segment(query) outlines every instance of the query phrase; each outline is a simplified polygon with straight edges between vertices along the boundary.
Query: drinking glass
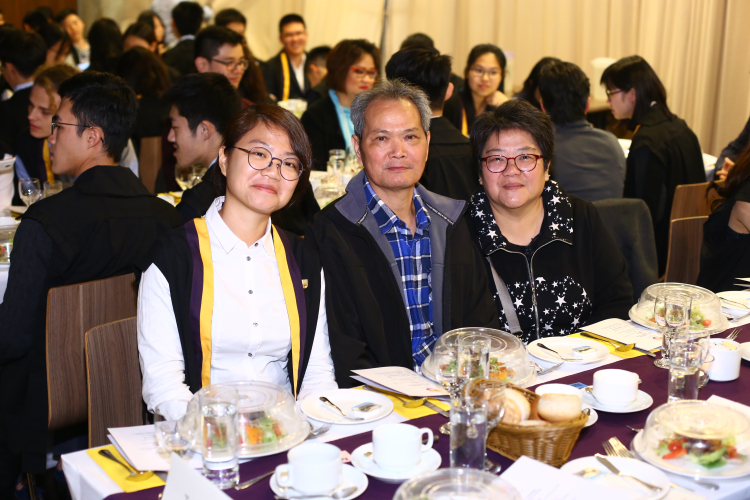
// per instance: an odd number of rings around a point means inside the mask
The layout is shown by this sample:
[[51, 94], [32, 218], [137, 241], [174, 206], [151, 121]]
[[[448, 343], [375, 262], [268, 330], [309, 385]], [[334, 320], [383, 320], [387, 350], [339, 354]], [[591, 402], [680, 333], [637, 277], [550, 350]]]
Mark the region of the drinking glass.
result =
[[238, 394], [235, 388], [227, 387], [207, 386], [199, 391], [199, 400], [201, 416], [203, 475], [221, 489], [228, 489], [237, 485], [239, 477], [237, 425], [237, 414]]
[[182, 457], [191, 449], [195, 442], [196, 432], [195, 428], [189, 425], [185, 425], [184, 420], [170, 418], [169, 412], [167, 407], [171, 403], [162, 403], [155, 408], [154, 419], [155, 437], [160, 447], [169, 453], [173, 452]]
[[63, 183], [60, 181], [54, 181], [52, 182], [44, 182], [43, 187], [43, 197], [46, 198], [62, 191], [63, 189]]
[[486, 442], [487, 428], [487, 406], [484, 400], [477, 398], [466, 397], [451, 400], [450, 415], [450, 467], [455, 468], [459, 467], [483, 470], [485, 465]]
[[458, 349], [458, 377], [463, 380], [462, 387], [471, 380], [481, 378], [487, 378], [489, 375], [489, 357], [491, 344], [491, 340], [489, 336], [482, 334], [467, 334], [460, 339]]
[[700, 371], [701, 366], [706, 356], [706, 348], [699, 343], [685, 341], [681, 338], [676, 338], [671, 341], [669, 360], [670, 365], [668, 391], [668, 403], [684, 399], [697, 399], [699, 387]]
[[175, 179], [183, 191], [184, 191], [193, 187], [200, 182], [207, 169], [203, 164], [195, 164], [188, 166], [183, 166], [175, 165]]
[[27, 207], [39, 200], [42, 196], [42, 192], [40, 188], [40, 181], [36, 178], [21, 178], [18, 185], [20, 197]]
[[674, 335], [689, 331], [691, 305], [692, 300], [688, 295], [676, 293], [663, 292], [656, 297], [654, 305], [654, 315], [655, 321], [662, 333], [662, 358], [654, 361], [655, 366], [669, 370], [670, 343]]
[[[490, 433], [498, 424], [504, 415], [505, 407], [505, 396], [506, 384], [497, 380], [485, 379], [475, 379], [468, 383], [466, 390], [466, 396], [483, 400], [487, 408], [487, 421], [485, 443], [488, 438]], [[484, 470], [490, 471], [497, 474], [500, 470], [500, 466], [487, 458], [485, 449], [485, 459]]]
[[709, 372], [711, 365], [715, 359], [713, 355], [709, 353], [704, 360], [701, 366], [700, 374], [699, 379], [699, 388], [706, 386], [709, 380], [708, 372]]
[[[446, 390], [452, 399], [458, 398], [461, 392], [462, 387], [461, 383], [462, 381], [458, 376], [457, 360], [458, 358], [458, 346], [439, 345], [432, 351], [433, 365], [435, 368], [435, 375], [436, 379]], [[443, 424], [440, 428], [441, 433], [446, 434], [450, 434], [450, 422]]]

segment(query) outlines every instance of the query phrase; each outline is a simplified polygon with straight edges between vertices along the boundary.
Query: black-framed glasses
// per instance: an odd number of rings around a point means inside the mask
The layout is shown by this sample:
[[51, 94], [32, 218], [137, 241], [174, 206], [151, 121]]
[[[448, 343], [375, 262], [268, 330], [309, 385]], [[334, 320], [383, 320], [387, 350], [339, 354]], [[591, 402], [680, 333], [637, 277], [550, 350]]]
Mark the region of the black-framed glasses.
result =
[[521, 171], [526, 173], [532, 171], [536, 167], [538, 159], [544, 158], [540, 155], [526, 153], [515, 157], [508, 157], [496, 155], [484, 157], [483, 156], [482, 161], [488, 170], [493, 173], [501, 173], [506, 169], [510, 160], [513, 160], [517, 168]]
[[612, 90], [607, 89], [606, 92], [607, 97], [609, 98], [613, 95], [624, 92], [624, 91], [620, 89]]
[[230, 71], [235, 71], [240, 66], [244, 71], [249, 65], [249, 60], [245, 59], [241, 59], [238, 61], [224, 61], [215, 58], [211, 58], [210, 60], [221, 64], [225, 66]]
[[93, 126], [78, 124], [74, 124], [61, 122], [57, 121], [53, 121], [51, 125], [51, 133], [54, 134], [56, 129], [59, 129], [63, 125], [79, 127], [88, 128], [93, 130], [94, 128]]
[[268, 150], [262, 147], [255, 147], [249, 150], [234, 146], [233, 149], [237, 149], [248, 153], [248, 163], [251, 168], [259, 171], [264, 170], [272, 166], [275, 159], [279, 161], [278, 167], [281, 177], [288, 181], [293, 181], [299, 178], [303, 171], [303, 167], [300, 161], [295, 158], [290, 158], [282, 159], [274, 157]]

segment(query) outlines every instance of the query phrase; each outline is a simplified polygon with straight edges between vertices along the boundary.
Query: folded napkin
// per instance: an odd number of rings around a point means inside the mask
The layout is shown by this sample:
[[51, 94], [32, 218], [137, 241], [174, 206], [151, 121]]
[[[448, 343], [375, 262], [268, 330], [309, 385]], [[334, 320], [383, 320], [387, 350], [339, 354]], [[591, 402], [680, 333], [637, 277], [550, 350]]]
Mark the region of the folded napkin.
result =
[[[379, 393], [389, 398], [394, 403], [394, 411], [400, 415], [410, 420], [436, 414], [435, 411], [423, 405], [416, 408], [408, 408], [404, 407], [402, 402], [397, 398], [386, 393]], [[449, 412], [450, 408], [448, 404], [432, 398], [426, 400]], [[410, 396], [398, 395], [405, 400], [410, 400]], [[363, 386], [356, 389], [364, 390]]]
[[87, 450], [87, 454], [96, 462], [115, 483], [127, 493], [129, 493], [165, 485], [164, 481], [156, 475], [154, 475], [148, 479], [140, 481], [132, 481], [127, 479], [130, 475], [123, 466], [99, 454], [100, 449], [107, 449], [118, 459], [126, 463], [126, 461], [113, 445], [108, 445], [100, 448], [96, 448]]
[[628, 359], [640, 356], [644, 356], [645, 354], [633, 349], [629, 351], [625, 352], [620, 352], [616, 351], [614, 346], [608, 342], [602, 341], [592, 338], [583, 336], [579, 333], [569, 335], [569, 337], [580, 338], [584, 340], [591, 341], [595, 341], [600, 343], [608, 348], [611, 353], [619, 357]]

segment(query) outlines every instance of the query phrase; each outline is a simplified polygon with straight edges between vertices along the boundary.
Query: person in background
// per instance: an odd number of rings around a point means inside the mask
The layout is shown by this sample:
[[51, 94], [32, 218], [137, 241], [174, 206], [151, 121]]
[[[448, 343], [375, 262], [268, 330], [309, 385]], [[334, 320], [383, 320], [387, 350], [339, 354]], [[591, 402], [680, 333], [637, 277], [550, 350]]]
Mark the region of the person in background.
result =
[[624, 197], [644, 199], [649, 208], [654, 225], [659, 274], [664, 273], [666, 267], [671, 209], [676, 185], [706, 182], [706, 177], [702, 154], [698, 138], [685, 121], [673, 114], [668, 107], [666, 90], [651, 66], [641, 56], [630, 56], [621, 59], [610, 66], [602, 73], [601, 84], [607, 88], [608, 101], [614, 117], [619, 120], [628, 120], [628, 127], [634, 134], [627, 159]]
[[[184, 33], [180, 34], [174, 30], [174, 23], [170, 22], [173, 18], [172, 14], [174, 9], [182, 1], [178, 0], [152, 0], [149, 12], [153, 12], [156, 15], [163, 21], [168, 21], [162, 25], [165, 27], [164, 36], [164, 41], [165, 47], [172, 48], [178, 43], [180, 38], [186, 34]], [[213, 10], [211, 6], [214, 0], [206, 0], [205, 4], [202, 8], [202, 15], [201, 24], [195, 29], [193, 33], [197, 32], [203, 25], [208, 23], [213, 18], [214, 14]]]
[[424, 171], [419, 182], [425, 188], [437, 194], [460, 200], [468, 201], [479, 186], [476, 168], [473, 160], [468, 138], [462, 135], [442, 114], [445, 101], [451, 97], [454, 89], [449, 80], [451, 72], [451, 60], [450, 56], [440, 54], [437, 50], [420, 47], [409, 47], [394, 54], [386, 65], [385, 71], [388, 79], [400, 78], [418, 87], [426, 93], [430, 101], [431, 117], [429, 152]]
[[326, 64], [326, 59], [332, 48], [326, 45], [313, 48], [308, 54], [305, 63], [305, 73], [310, 83], [310, 89], [307, 95], [308, 106], [327, 94], [329, 89], [325, 82], [325, 78], [328, 72]]
[[343, 40], [332, 49], [327, 58], [327, 71], [326, 80], [329, 90], [327, 94], [308, 108], [301, 119], [312, 145], [315, 170], [326, 170], [326, 165], [329, 158], [329, 150], [336, 149], [353, 151], [352, 146], [353, 125], [350, 114], [350, 107], [353, 100], [358, 94], [371, 88], [377, 79], [380, 63], [380, 51], [375, 45], [363, 39], [357, 40]]
[[230, 29], [219, 26], [208, 26], [200, 31], [196, 36], [194, 50], [195, 59], [194, 63], [199, 73], [213, 72], [225, 75], [234, 88], [238, 88], [243, 75], [249, 64], [243, 49], [243, 37]]
[[142, 47], [158, 55], [158, 43], [156, 39], [154, 26], [144, 22], [137, 22], [130, 25], [123, 34], [123, 50], [126, 51], [134, 47]]
[[214, 23], [215, 25], [227, 28], [235, 32], [244, 38], [247, 22], [246, 18], [239, 10], [232, 8], [227, 8], [218, 12], [214, 18]]
[[203, 19], [203, 8], [195, 2], [184, 1], [177, 4], [171, 12], [171, 26], [177, 38], [177, 42], [175, 46], [168, 49], [162, 56], [163, 61], [168, 65], [176, 69], [181, 76], [197, 72], [195, 64], [195, 35], [200, 29]]
[[[70, 56], [71, 49], [72, 45], [68, 34], [59, 24], [52, 22], [48, 22], [39, 29], [38, 33], [44, 40], [47, 47], [46, 64], [48, 66], [67, 62]], [[72, 57], [69, 59], [72, 61]]]
[[24, 31], [38, 33], [40, 29], [52, 20], [51, 15], [51, 9], [44, 7], [40, 7], [26, 13], [22, 22], [22, 27]]
[[475, 119], [483, 112], [499, 105], [509, 99], [502, 91], [506, 60], [504, 53], [499, 47], [489, 44], [482, 44], [474, 47], [469, 54], [464, 74], [465, 84], [463, 88], [459, 93], [459, 99], [447, 102], [444, 110], [444, 114], [462, 134], [468, 136], [468, 132]]
[[38, 34], [14, 29], [8, 31], [0, 39], [0, 56], [2, 75], [14, 92], [11, 98], [0, 102], [0, 141], [11, 148], [22, 131], [28, 130], [29, 125], [28, 118], [29, 98], [33, 84], [33, 77], [38, 68], [45, 63], [47, 54], [47, 47], [42, 37]]
[[165, 35], [165, 27], [161, 18], [155, 13], [152, 11], [148, 10], [140, 13], [137, 19], [137, 23], [143, 22], [152, 27], [156, 41], [158, 45], [158, 54], [163, 54], [166, 50], [164, 39]]
[[[422, 33], [415, 33], [408, 36], [402, 42], [399, 50], [414, 47], [420, 47], [430, 49], [436, 49], [432, 38], [426, 34]], [[454, 91], [449, 99], [458, 99], [458, 90], [464, 88], [464, 80], [458, 75], [452, 72], [451, 71], [450, 82], [453, 85]]]
[[551, 165], [549, 172], [551, 178], [559, 183], [569, 195], [574, 195], [590, 202], [605, 199], [622, 197], [625, 174], [625, 158], [622, 148], [614, 135], [610, 132], [595, 128], [585, 120], [590, 101], [590, 85], [588, 76], [574, 63], [560, 62], [543, 66], [538, 79], [538, 85], [541, 109], [549, 115], [555, 127], [555, 160]]
[[463, 215], [468, 204], [432, 193], [418, 184], [428, 155], [431, 110], [427, 96], [419, 89], [401, 81], [383, 79], [375, 87], [358, 94], [352, 103], [353, 142], [357, 158], [364, 169], [349, 182], [346, 195], [325, 207], [316, 217], [304, 238], [317, 248], [325, 272], [329, 334], [337, 381], [340, 387], [352, 387], [351, 370], [391, 366], [417, 369], [430, 353], [437, 338], [449, 330], [468, 326], [498, 328], [498, 321], [486, 276], [482, 271], [482, 257], [472, 244]]
[[0, 406], [0, 498], [11, 498], [19, 473], [40, 473], [45, 471], [48, 442], [47, 375], [45, 369], [46, 350], [45, 345], [47, 297], [51, 288], [107, 278], [133, 272], [135, 262], [144, 257], [160, 235], [182, 224], [182, 219], [173, 207], [149, 193], [137, 177], [117, 165], [136, 116], [136, 96], [122, 80], [112, 75], [85, 71], [66, 80], [57, 89], [62, 101], [53, 118], [55, 125], [49, 142], [54, 158], [52, 169], [55, 175], [69, 175], [76, 178], [73, 186], [31, 205], [23, 215], [14, 239], [13, 261], [9, 271], [7, 288], [0, 309], [0, 400], [14, 402]]
[[114, 73], [118, 58], [123, 54], [123, 37], [118, 25], [114, 20], [107, 18], [103, 18], [94, 22], [91, 27], [88, 38], [91, 45], [90, 58], [90, 64], [87, 70], [110, 73]]
[[4, 14], [2, 10], [0, 10], [0, 26], [2, 26], [6, 24], [5, 21]]
[[533, 105], [538, 109], [541, 109], [539, 91], [539, 80], [542, 69], [548, 65], [553, 65], [562, 61], [560, 59], [552, 57], [544, 57], [537, 62], [532, 69], [529, 75], [524, 82], [522, 90], [512, 97], [525, 100]]
[[724, 180], [734, 166], [737, 159], [740, 154], [750, 142], [750, 120], [749, 118], [743, 129], [735, 140], [731, 141], [722, 151], [717, 160], [715, 165], [714, 180]]
[[593, 205], [574, 196], [569, 196], [556, 182], [549, 180], [548, 170], [556, 155], [553, 124], [548, 116], [524, 100], [513, 99], [478, 117], [471, 129], [470, 139], [482, 186], [472, 198], [467, 220], [476, 246], [486, 258], [484, 264], [495, 296], [496, 312], [503, 330], [513, 333], [526, 343], [542, 337], [569, 335], [584, 325], [615, 317], [625, 319], [632, 304], [633, 290], [627, 274], [627, 265]]
[[281, 52], [266, 62], [262, 68], [267, 90], [275, 101], [284, 101], [290, 99], [304, 99], [307, 92], [311, 87], [304, 70], [306, 57], [305, 47], [308, 37], [304, 20], [301, 16], [293, 13], [283, 16], [279, 23], [279, 39], [283, 46]]
[[701, 251], [700, 268], [697, 284], [715, 292], [745, 289], [736, 285], [737, 278], [750, 276], [750, 146], [746, 146], [737, 158], [734, 166], [728, 173], [722, 186], [715, 179], [709, 186], [708, 190], [715, 189], [724, 200], [717, 200], [713, 211], [703, 227], [703, 242]]
[[245, 107], [250, 104], [256, 104], [268, 101], [268, 94], [262, 72], [259, 64], [245, 42], [243, 46], [244, 55], [248, 62], [248, 66], [244, 73], [240, 82], [239, 89]]
[[55, 176], [52, 170], [52, 157], [48, 139], [52, 134], [52, 118], [59, 107], [61, 100], [60, 95], [56, 92], [63, 81], [79, 73], [78, 68], [63, 64], [58, 64], [47, 68], [37, 75], [31, 88], [28, 111], [29, 129], [18, 136], [14, 148], [16, 152], [13, 205], [23, 205], [15, 187], [20, 178], [38, 178], [41, 184], [58, 180], [71, 183], [72, 179]]
[[90, 57], [90, 46], [84, 35], [85, 25], [74, 9], [64, 8], [59, 11], [55, 17], [55, 21], [61, 25], [67, 31], [73, 46], [74, 51], [72, 52], [74, 63], [81, 69], [87, 69]]

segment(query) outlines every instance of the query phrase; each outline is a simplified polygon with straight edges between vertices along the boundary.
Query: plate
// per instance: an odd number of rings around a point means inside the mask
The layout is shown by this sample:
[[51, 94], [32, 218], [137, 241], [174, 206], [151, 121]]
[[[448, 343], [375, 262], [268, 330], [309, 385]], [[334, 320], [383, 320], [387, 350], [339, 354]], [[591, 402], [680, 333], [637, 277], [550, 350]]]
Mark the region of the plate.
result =
[[641, 411], [650, 407], [653, 403], [652, 397], [648, 394], [640, 390], [638, 391], [638, 395], [635, 401], [629, 405], [620, 407], [608, 406], [603, 405], [583, 388], [581, 390], [583, 401], [583, 405], [608, 413], [631, 413]]
[[670, 490], [670, 480], [662, 471], [652, 465], [633, 459], [618, 457], [606, 457], [612, 464], [625, 474], [631, 475], [650, 484], [661, 488], [661, 491], [657, 493], [641, 485], [636, 481], [619, 477], [609, 472], [604, 465], [593, 456], [589, 456], [570, 461], [563, 465], [560, 470], [572, 474], [590, 467], [605, 472], [586, 480], [616, 489], [621, 492], [630, 494], [630, 498], [639, 499], [657, 500], [666, 497]]
[[432, 448], [422, 452], [422, 457], [419, 463], [411, 470], [402, 472], [394, 472], [385, 470], [378, 466], [374, 460], [364, 455], [367, 452], [372, 452], [373, 447], [372, 443], [367, 443], [354, 450], [351, 454], [351, 461], [353, 466], [366, 474], [377, 478], [385, 482], [394, 483], [400, 483], [417, 475], [437, 470], [440, 466], [442, 461], [440, 454]]
[[740, 304], [744, 304], [746, 307], [744, 308], [722, 301], [722, 308], [733, 316], [738, 317], [743, 316], [750, 313], [750, 306], [748, 306], [748, 300], [750, 300], [750, 293], [743, 291], [724, 291], [716, 294], [718, 297], [736, 302]]
[[[637, 315], [636, 313], [637, 303], [629, 311], [629, 318], [635, 323], [643, 327], [660, 332], [660, 330], [655, 322], [650, 321]], [[714, 333], [718, 333], [722, 332], [730, 327], [729, 322], [726, 317], [722, 316], [723, 324], [719, 327], [718, 327]]]
[[533, 341], [527, 345], [527, 349], [528, 353], [537, 358], [546, 361], [557, 363], [562, 360], [553, 353], [538, 346], [540, 342], [559, 353], [563, 358], [573, 359], [571, 352], [572, 348], [587, 346], [592, 348], [595, 352], [574, 361], [566, 361], [566, 363], [575, 364], [588, 364], [600, 361], [606, 358], [610, 353], [609, 349], [601, 343], [593, 340], [579, 338], [561, 337], [549, 337]]
[[9, 209], [12, 212], [20, 214], [24, 214], [27, 209], [28, 208], [24, 205], [25, 206], [19, 206], [11, 205], [5, 208]]
[[697, 464], [692, 463], [688, 459], [664, 460], [657, 455], [653, 449], [646, 449], [642, 452], [637, 451], [643, 448], [641, 442], [643, 431], [639, 431], [635, 436], [632, 443], [631, 448], [641, 459], [665, 471], [679, 475], [694, 478], [729, 479], [744, 476], [750, 474], [750, 460], [740, 464], [727, 464], [723, 466], [712, 469], [707, 469]]
[[[342, 465], [342, 472], [343, 480], [339, 488], [351, 487], [353, 486], [357, 488], [355, 492], [348, 496], [342, 498], [341, 500], [347, 500], [355, 498], [359, 496], [367, 489], [369, 482], [366, 475], [350, 465]], [[276, 474], [272, 474], [270, 481], [270, 487], [275, 494], [282, 497], [286, 497], [291, 494], [290, 499], [304, 494], [298, 493], [292, 488], [282, 488], [277, 484]], [[323, 495], [317, 497], [307, 496], [303, 497], [310, 500], [330, 500], [332, 496], [327, 496]]]
[[[348, 425], [367, 423], [385, 418], [392, 412], [394, 407], [392, 401], [386, 396], [372, 392], [352, 389], [336, 389], [312, 394], [303, 400], [300, 406], [301, 411], [307, 416], [317, 421], [335, 424]], [[349, 415], [365, 418], [364, 420], [356, 421], [346, 419], [334, 408], [320, 401], [319, 397], [326, 397]], [[367, 402], [371, 402], [381, 405], [381, 408], [368, 412], [357, 412], [351, 409], [352, 407]]]
[[750, 342], [748, 342], [740, 344], [741, 355], [742, 359], [749, 361], [750, 361]]
[[598, 414], [594, 408], [586, 405], [584, 404], [582, 409], [584, 409], [588, 408], [590, 411], [589, 417], [587, 421], [584, 426], [584, 428], [590, 427], [591, 426], [595, 424], [598, 420]]

